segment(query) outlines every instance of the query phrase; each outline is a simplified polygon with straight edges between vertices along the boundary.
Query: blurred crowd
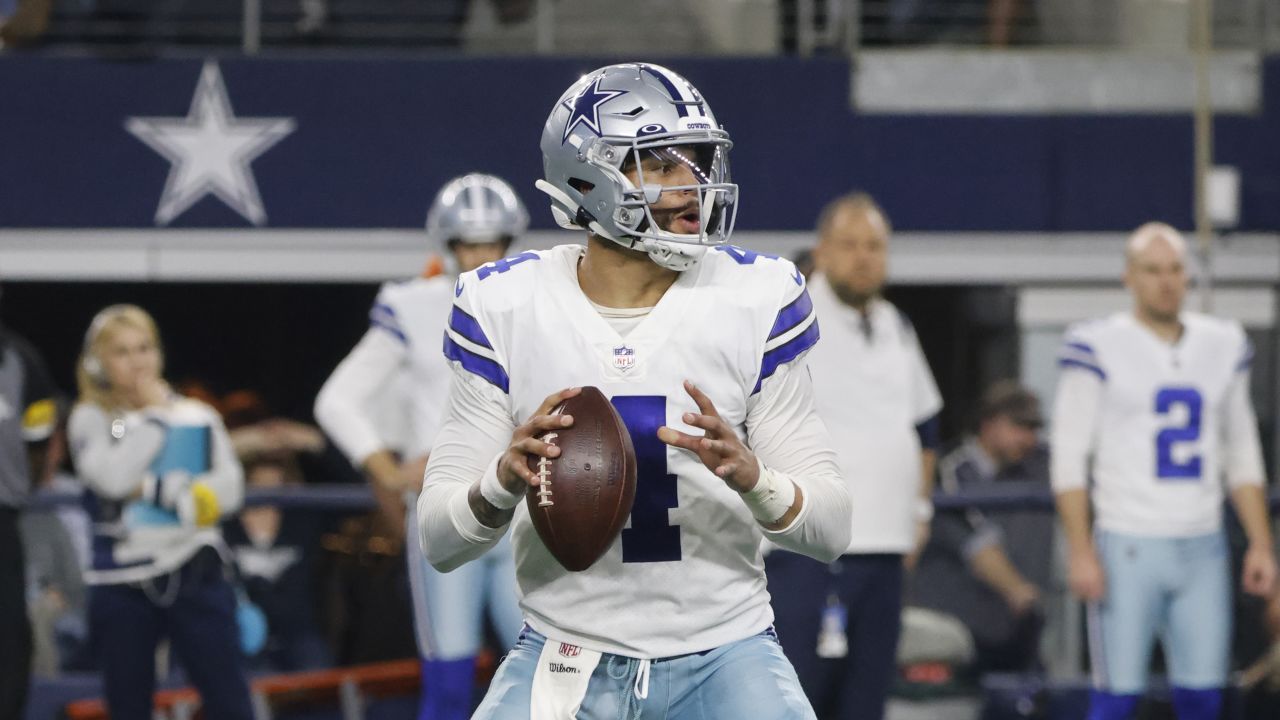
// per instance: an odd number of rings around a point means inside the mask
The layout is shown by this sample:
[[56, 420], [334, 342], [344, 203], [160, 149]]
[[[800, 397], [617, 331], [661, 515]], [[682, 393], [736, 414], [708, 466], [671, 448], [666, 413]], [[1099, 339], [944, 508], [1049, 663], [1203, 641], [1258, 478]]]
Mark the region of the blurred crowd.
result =
[[[840, 52], [852, 42], [863, 45], [1067, 45], [1185, 47], [1189, 34], [1189, 3], [1154, 0], [724, 0], [628, 2], [624, 0], [558, 0], [544, 8], [555, 14], [553, 46], [560, 53], [590, 52], [602, 42], [619, 54], [643, 53], [658, 45], [670, 54]], [[534, 51], [539, 41], [536, 0], [426, 0], [409, 5], [391, 0], [263, 0], [259, 27], [266, 45], [385, 46], [419, 47], [505, 54]], [[0, 41], [11, 48], [44, 44], [129, 45], [150, 50], [167, 45], [240, 46], [242, 4], [202, 0], [0, 0]], [[1241, 0], [1227, 0], [1228, 16], [1238, 23], [1248, 9]]]
[[[412, 637], [395, 629], [410, 626], [408, 587], [403, 569], [404, 535], [403, 518], [254, 503], [221, 523], [229, 554], [226, 565], [244, 599], [261, 611], [266, 633], [248, 649], [248, 664], [255, 671], [287, 672], [413, 656]], [[65, 419], [50, 435], [47, 470], [34, 489], [31, 507], [20, 516], [34, 644], [33, 669], [37, 677], [53, 678], [65, 672], [99, 669], [89, 645], [87, 595], [83, 571], [92, 566], [91, 517], [78, 498], [84, 490], [68, 455]], [[314, 425], [272, 415], [256, 392], [241, 389], [218, 397], [198, 382], [181, 385], [180, 393], [207, 402], [223, 415], [249, 491], [286, 492], [317, 484], [361, 481]]]

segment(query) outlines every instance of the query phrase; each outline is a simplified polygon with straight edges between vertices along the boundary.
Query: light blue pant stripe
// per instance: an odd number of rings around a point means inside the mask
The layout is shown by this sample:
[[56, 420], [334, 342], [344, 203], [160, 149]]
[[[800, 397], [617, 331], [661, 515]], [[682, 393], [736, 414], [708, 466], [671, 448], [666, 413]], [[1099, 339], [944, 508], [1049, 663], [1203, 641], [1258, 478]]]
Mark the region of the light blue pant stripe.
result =
[[1095, 685], [1100, 689], [1119, 694], [1141, 693], [1146, 689], [1153, 642], [1159, 637], [1165, 650], [1170, 684], [1179, 688], [1198, 689], [1223, 687], [1228, 679], [1231, 626], [1231, 599], [1227, 544], [1224, 532], [1185, 538], [1153, 538], [1098, 531], [1097, 544], [1106, 579], [1106, 596], [1089, 614], [1091, 649], [1094, 657]]

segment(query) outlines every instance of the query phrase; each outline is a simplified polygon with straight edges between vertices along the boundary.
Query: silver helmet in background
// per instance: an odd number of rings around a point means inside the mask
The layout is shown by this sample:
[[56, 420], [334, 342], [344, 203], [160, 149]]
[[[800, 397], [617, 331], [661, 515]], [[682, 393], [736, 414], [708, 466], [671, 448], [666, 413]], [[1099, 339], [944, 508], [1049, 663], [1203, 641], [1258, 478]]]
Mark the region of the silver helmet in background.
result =
[[[606, 66], [584, 76], [564, 93], [552, 110], [542, 133], [541, 146], [544, 162], [544, 178], [536, 186], [552, 198], [552, 212], [560, 227], [584, 229], [629, 248], [645, 251], [659, 266], [682, 271], [696, 263], [708, 247], [728, 242], [736, 215], [738, 188], [730, 180], [728, 152], [732, 146], [728, 133], [721, 128], [702, 96], [686, 79], [665, 68], [654, 64], [632, 63]], [[675, 233], [658, 226], [649, 206], [657, 202], [662, 193], [694, 191], [698, 206], [698, 233]], [[696, 182], [692, 185], [668, 186], [644, 181], [641, 160], [651, 155], [665, 162], [686, 166]], [[624, 168], [637, 167], [640, 183], [633, 183], [624, 173]]]
[[523, 235], [528, 227], [529, 217], [520, 199], [510, 185], [496, 176], [480, 173], [472, 173], [455, 178], [445, 184], [437, 194], [427, 216], [426, 231], [437, 252], [445, 253], [453, 241], [467, 244], [512, 241]]

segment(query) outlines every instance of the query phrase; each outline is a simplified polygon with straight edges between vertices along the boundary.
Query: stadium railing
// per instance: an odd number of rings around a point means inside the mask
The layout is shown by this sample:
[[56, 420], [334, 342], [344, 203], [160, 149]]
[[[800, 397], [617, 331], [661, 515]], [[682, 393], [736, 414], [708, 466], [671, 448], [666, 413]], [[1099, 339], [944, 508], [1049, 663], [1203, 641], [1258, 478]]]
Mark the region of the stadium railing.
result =
[[[1156, 2], [1141, 0], [950, 0], [946, 2], [919, 2], [912, 0], [794, 0], [794, 23], [797, 53], [804, 55], [836, 47], [851, 54], [863, 46], [910, 45], [984, 46], [990, 43], [992, 23], [1007, 23], [1009, 45], [1111, 49], [1116, 48], [1149, 49], [1159, 33], [1182, 33], [1185, 48], [1193, 2]], [[1280, 50], [1280, 5], [1266, 0], [1213, 0], [1213, 38], [1217, 48], [1265, 50]], [[1008, 8], [1006, 19], [997, 19], [995, 8]]]
[[[478, 54], [522, 52], [546, 54], [579, 52], [576, 39], [589, 29], [596, 48], [618, 48], [618, 39], [668, 28], [653, 17], [616, 11], [627, 3], [544, 0], [505, 3], [516, 8], [515, 15], [500, 22], [489, 0], [437, 4], [412, 0], [187, 0], [150, 4], [148, 13], [105, 13], [111, 2], [57, 3], [46, 43], [53, 45], [188, 47], [195, 49], [239, 49], [248, 54], [286, 48], [352, 48], [455, 49]], [[1143, 45], [1155, 32], [1187, 26], [1190, 2], [1153, 2], [1149, 0], [953, 0], [938, 3], [897, 0], [734, 0], [684, 1], [703, 38], [661, 53], [727, 54], [792, 52], [805, 56], [823, 52], [855, 54], [863, 46], [940, 45], [976, 48], [990, 43], [992, 22], [1006, 23], [1010, 45], [1109, 48]], [[1280, 4], [1266, 0], [1214, 0], [1214, 42], [1220, 48], [1280, 51]], [[764, 42], [716, 41], [714, 25], [734, 25], [734, 34], [774, 32], [776, 38]], [[468, 42], [463, 25], [475, 28], [478, 5], [485, 6], [479, 25], [498, 28], [493, 42]], [[994, 7], [1010, 8], [1006, 21], [992, 21]], [[753, 18], [739, 29], [735, 24], [748, 13]]]
[[[416, 695], [420, 685], [419, 661], [411, 659], [316, 671], [267, 676], [252, 680], [251, 689], [256, 720], [268, 720], [285, 711], [294, 712], [307, 708], [337, 708], [342, 720], [363, 720], [365, 706], [377, 698]], [[200, 705], [199, 696], [193, 688], [187, 687], [156, 692], [154, 705], [157, 715], [172, 720], [187, 720], [195, 717]], [[68, 702], [63, 711], [66, 720], [108, 720], [109, 716], [104, 702], [98, 698]]]
[[[339, 485], [335, 484], [276, 489], [251, 488], [246, 490], [245, 505], [273, 505], [285, 508], [356, 512], [375, 509], [376, 505], [372, 494], [367, 487], [359, 485]], [[939, 495], [934, 498], [937, 509], [953, 509], [972, 508], [986, 510], [1038, 509], [1048, 511], [1054, 508], [1053, 495], [1048, 492], [1019, 492], [1003, 495]], [[33, 509], [48, 509], [64, 504], [79, 504], [82, 500], [77, 493], [43, 493], [33, 498], [29, 506]], [[1273, 514], [1280, 510], [1280, 487], [1270, 493], [1269, 504]]]

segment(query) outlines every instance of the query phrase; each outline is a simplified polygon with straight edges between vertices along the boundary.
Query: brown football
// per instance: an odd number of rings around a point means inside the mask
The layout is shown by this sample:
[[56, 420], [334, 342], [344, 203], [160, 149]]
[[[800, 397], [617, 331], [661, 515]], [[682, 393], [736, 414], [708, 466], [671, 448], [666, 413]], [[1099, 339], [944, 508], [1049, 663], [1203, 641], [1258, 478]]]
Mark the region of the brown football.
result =
[[540, 479], [540, 487], [530, 487], [526, 497], [526, 504], [534, 526], [549, 552], [569, 571], [584, 571], [603, 555], [614, 542], [630, 514], [635, 495], [637, 464], [629, 432], [609, 399], [597, 387], [585, 386], [581, 392], [554, 409], [552, 413], [572, 415], [574, 422], [570, 427], [545, 433], [540, 439], [561, 448], [561, 454], [553, 459], [529, 455], [528, 466]]

